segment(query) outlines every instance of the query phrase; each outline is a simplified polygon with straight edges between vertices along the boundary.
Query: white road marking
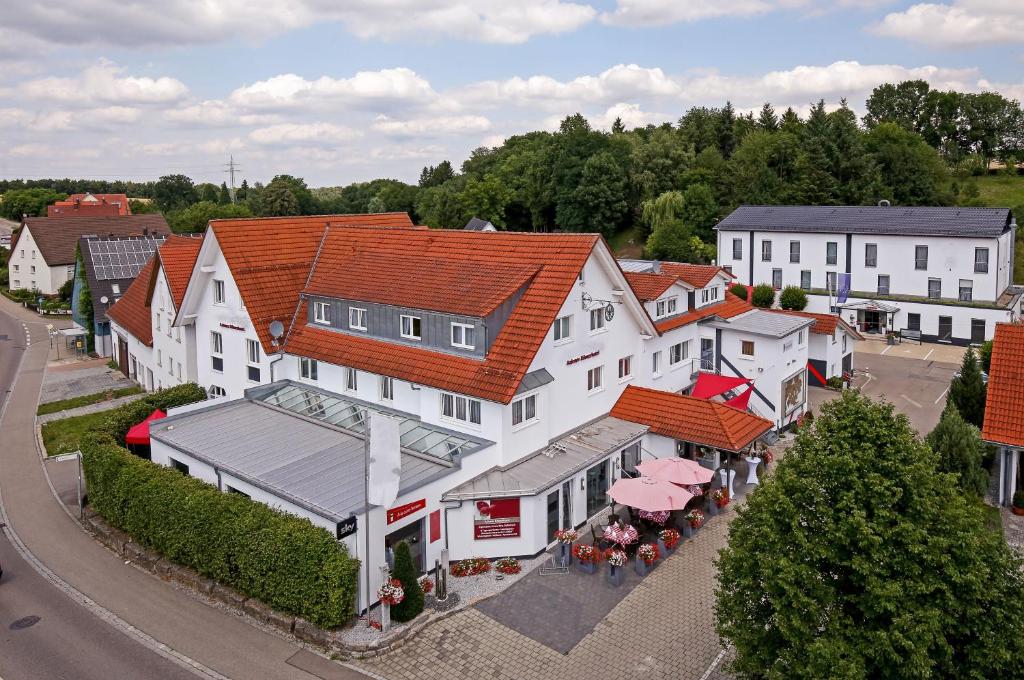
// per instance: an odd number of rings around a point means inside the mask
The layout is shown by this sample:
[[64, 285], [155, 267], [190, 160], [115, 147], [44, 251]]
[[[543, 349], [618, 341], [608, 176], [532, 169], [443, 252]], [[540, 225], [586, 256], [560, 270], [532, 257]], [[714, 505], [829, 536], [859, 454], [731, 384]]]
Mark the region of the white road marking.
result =
[[915, 401], [907, 396], [903, 394], [899, 395], [908, 402], [914, 406], [918, 408], [922, 408], [921, 404]]
[[711, 664], [706, 670], [701, 677], [700, 680], [707, 680], [718, 665], [724, 657], [728, 649], [728, 648], [722, 650]]
[[928, 359], [932, 354], [935, 351], [933, 347], [923, 358], [924, 361], [927, 361]]
[[891, 345], [887, 346], [885, 350], [884, 350], [879, 354], [884, 355], [891, 350], [894, 345]]
[[938, 404], [941, 399], [946, 395], [950, 388], [950, 386], [947, 386], [945, 390], [939, 395], [933, 403]]
[[864, 389], [872, 379], [874, 377], [868, 373], [867, 378], [867, 379], [861, 387], [861, 389]]

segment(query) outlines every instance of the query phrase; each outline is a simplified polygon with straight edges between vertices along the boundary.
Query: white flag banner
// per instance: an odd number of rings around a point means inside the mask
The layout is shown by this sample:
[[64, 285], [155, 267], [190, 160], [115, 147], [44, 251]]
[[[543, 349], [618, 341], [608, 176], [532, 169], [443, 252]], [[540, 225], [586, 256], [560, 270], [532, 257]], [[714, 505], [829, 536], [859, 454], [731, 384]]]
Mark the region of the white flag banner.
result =
[[401, 466], [399, 420], [380, 412], [369, 410], [369, 502], [375, 505], [387, 507], [393, 503], [398, 495]]

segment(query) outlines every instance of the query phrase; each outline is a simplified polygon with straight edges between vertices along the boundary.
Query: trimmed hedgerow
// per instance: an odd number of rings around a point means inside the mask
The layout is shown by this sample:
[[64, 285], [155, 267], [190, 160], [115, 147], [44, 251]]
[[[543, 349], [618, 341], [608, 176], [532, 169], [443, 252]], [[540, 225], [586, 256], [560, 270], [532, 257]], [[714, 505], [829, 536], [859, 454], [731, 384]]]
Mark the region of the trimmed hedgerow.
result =
[[89, 433], [82, 438], [83, 461], [91, 506], [110, 524], [129, 534], [133, 539], [170, 559], [277, 609], [298, 616], [326, 628], [338, 627], [353, 616], [360, 564], [327, 531], [302, 518], [282, 513], [237, 494], [226, 494], [205, 482], [133, 456], [104, 433]]
[[207, 396], [205, 390], [195, 383], [187, 383], [156, 391], [139, 400], [125, 404], [113, 410], [101, 426], [101, 432], [108, 434], [119, 442], [123, 443], [125, 435], [131, 427], [145, 419], [156, 409], [167, 411], [167, 409], [199, 401], [205, 400]]

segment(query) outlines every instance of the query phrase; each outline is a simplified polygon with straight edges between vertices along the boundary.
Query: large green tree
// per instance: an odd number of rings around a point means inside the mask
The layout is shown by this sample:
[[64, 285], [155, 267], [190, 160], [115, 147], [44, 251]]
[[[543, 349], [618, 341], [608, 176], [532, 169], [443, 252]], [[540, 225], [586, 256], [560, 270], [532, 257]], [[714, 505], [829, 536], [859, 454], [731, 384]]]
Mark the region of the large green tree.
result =
[[980, 363], [973, 349], [969, 347], [964, 355], [960, 370], [951, 381], [947, 398], [947, 405], [953, 405], [965, 421], [979, 427], [983, 425], [987, 388], [982, 377]]
[[926, 442], [938, 455], [938, 467], [940, 471], [955, 474], [960, 488], [970, 494], [979, 497], [985, 493], [988, 485], [988, 474], [983, 465], [984, 451], [985, 445], [982, 440], [979, 429], [964, 420], [954, 406], [947, 404], [939, 422], [926, 438]]
[[207, 225], [210, 220], [217, 219], [240, 217], [248, 217], [253, 214], [246, 204], [223, 204], [201, 201], [181, 210], [175, 211], [167, 215], [167, 221], [172, 230], [177, 233], [197, 233], [205, 231]]
[[[714, 258], [714, 248], [705, 244], [694, 232], [692, 227], [686, 221], [686, 200], [682, 192], [673, 191], [664, 193], [657, 198], [644, 203], [641, 218], [644, 224], [648, 225], [651, 233], [647, 241], [645, 253], [648, 258], [684, 262], [706, 262]], [[697, 187], [704, 185], [693, 185]]]
[[748, 499], [729, 528], [728, 546], [720, 553], [716, 609], [717, 631], [735, 650], [734, 672], [741, 678], [792, 680], [815, 679], [991, 678], [1017, 677], [1024, 666], [1024, 577], [1019, 563], [999, 534], [987, 528], [979, 503], [960, 494], [953, 476], [938, 471], [936, 454], [917, 436], [904, 415], [897, 414], [892, 406], [848, 391], [823, 406], [812, 428], [802, 428], [775, 472]]
[[30, 188], [26, 189], [14, 189], [4, 192], [0, 201], [0, 216], [13, 221], [20, 221], [24, 214], [30, 217], [47, 216], [47, 207], [57, 201], [65, 199], [68, 195], [46, 188]]
[[945, 164], [935, 150], [927, 144], [921, 136], [908, 131], [893, 123], [879, 123], [864, 136], [865, 145], [879, 170], [880, 198], [886, 198], [898, 205], [949, 205], [953, 198], [949, 190], [950, 174]]
[[608, 238], [623, 225], [628, 212], [626, 174], [610, 152], [601, 152], [591, 157], [585, 162], [579, 183], [570, 200], [564, 206], [560, 206], [559, 214], [567, 219], [562, 227], [576, 231], [600, 232]]
[[185, 208], [199, 200], [196, 188], [191, 178], [181, 174], [161, 176], [153, 188], [153, 197], [158, 207], [164, 212]]
[[491, 222], [498, 228], [505, 226], [505, 210], [512, 197], [512, 192], [503, 184], [494, 178], [489, 177], [481, 180], [473, 179], [469, 180], [461, 195], [461, 204], [464, 215], [470, 217], [474, 216]]

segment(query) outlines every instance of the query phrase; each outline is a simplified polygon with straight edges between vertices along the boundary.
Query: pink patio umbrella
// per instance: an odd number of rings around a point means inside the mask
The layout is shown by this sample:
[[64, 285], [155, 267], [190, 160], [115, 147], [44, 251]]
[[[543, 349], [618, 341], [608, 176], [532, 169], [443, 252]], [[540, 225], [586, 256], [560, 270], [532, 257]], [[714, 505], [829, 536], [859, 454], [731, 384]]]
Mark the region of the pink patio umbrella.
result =
[[667, 511], [684, 509], [686, 505], [694, 496], [689, 491], [668, 482], [649, 477], [621, 478], [609, 489], [608, 493], [615, 501], [639, 510], [656, 511]]
[[683, 458], [672, 457], [674, 458], [662, 458], [646, 461], [637, 465], [636, 469], [646, 477], [674, 484], [684, 485], [703, 484], [711, 482], [715, 471], [704, 467], [695, 461]]

